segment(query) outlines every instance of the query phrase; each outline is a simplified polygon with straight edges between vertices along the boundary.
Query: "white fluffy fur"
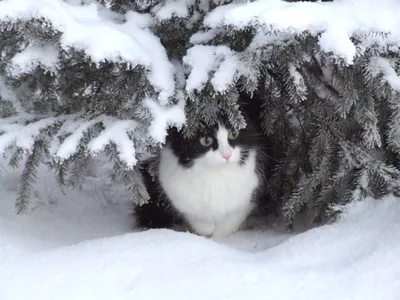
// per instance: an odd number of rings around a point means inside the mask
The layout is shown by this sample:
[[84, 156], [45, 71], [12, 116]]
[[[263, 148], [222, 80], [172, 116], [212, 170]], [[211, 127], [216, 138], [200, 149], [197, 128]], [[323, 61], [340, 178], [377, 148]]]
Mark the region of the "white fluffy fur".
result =
[[[217, 237], [228, 235], [238, 230], [252, 208], [252, 194], [259, 184], [259, 180], [256, 171], [256, 150], [251, 150], [245, 164], [240, 166], [240, 147], [232, 148], [228, 142], [228, 131], [221, 127], [217, 134], [219, 148], [215, 151], [208, 151], [207, 154], [195, 160], [193, 166], [187, 169], [178, 164], [178, 159], [168, 147], [162, 148], [159, 173], [162, 186], [172, 203], [185, 217], [195, 232], [201, 235]], [[225, 157], [229, 154], [231, 155], [228, 161]]]

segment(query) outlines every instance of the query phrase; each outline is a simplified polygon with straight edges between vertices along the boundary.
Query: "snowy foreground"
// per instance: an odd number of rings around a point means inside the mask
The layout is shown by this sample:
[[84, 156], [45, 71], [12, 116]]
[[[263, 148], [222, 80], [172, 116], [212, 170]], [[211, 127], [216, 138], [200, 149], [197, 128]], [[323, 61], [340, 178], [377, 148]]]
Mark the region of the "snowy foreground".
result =
[[32, 205], [33, 211], [27, 216], [14, 216], [13, 211], [13, 202], [17, 172], [1, 171], [0, 222], [0, 300], [46, 299], [69, 300], [169, 299], [173, 300], [208, 299], [272, 300], [287, 299], [327, 300], [332, 299], [388, 300], [400, 298], [400, 200], [392, 196], [380, 201], [369, 200], [351, 205], [338, 223], [290, 235], [276, 229], [241, 232], [219, 241], [215, 241], [186, 233], [166, 230], [155, 230], [144, 232], [134, 232], [130, 230], [132, 223], [128, 215], [127, 199], [124, 192], [97, 176], [88, 179], [82, 194], [68, 191], [63, 195], [52, 182], [51, 174], [46, 173], [37, 182]]

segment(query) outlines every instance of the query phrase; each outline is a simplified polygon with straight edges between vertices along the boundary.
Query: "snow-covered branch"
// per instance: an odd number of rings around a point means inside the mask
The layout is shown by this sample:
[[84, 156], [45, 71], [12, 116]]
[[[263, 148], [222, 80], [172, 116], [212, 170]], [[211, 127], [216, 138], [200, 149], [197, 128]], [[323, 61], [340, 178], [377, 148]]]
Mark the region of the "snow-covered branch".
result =
[[[82, 50], [95, 62], [105, 61], [126, 62], [132, 67], [140, 65], [149, 70], [147, 78], [159, 94], [159, 101], [163, 104], [167, 104], [169, 98], [173, 96], [175, 87], [174, 80], [174, 69], [168, 59], [164, 48], [157, 37], [146, 28], [141, 28], [132, 15], [128, 15], [125, 22], [121, 24], [113, 22], [104, 13], [100, 13], [101, 5], [93, 3], [88, 5], [72, 5], [60, 0], [5, 0], [0, 3], [0, 20], [6, 20], [12, 22], [22, 21], [26, 22], [36, 19], [43, 19], [50, 22], [52, 27], [61, 33], [60, 40], [60, 46], [65, 49], [72, 47], [78, 50]], [[32, 66], [26, 62], [26, 52], [31, 50], [26, 49], [24, 52], [16, 54], [14, 63], [20, 67], [16, 72], [24, 72], [23, 67], [28, 68]], [[42, 58], [35, 58], [36, 53], [32, 58], [35, 62], [40, 62], [49, 68], [49, 59], [55, 57], [54, 53], [46, 59]], [[50, 61], [55, 64], [56, 59]]]
[[[332, 53], [342, 58], [348, 63], [352, 63], [353, 59], [357, 52], [356, 45], [349, 39], [354, 35], [363, 33], [368, 44], [374, 43], [399, 45], [400, 29], [400, 21], [394, 12], [400, 9], [399, 1], [392, 0], [346, 0], [323, 3], [298, 2], [294, 3], [277, 0], [262, 1], [258, 1], [227, 5], [218, 7], [205, 18], [204, 24], [212, 29], [224, 26], [232, 26], [238, 29], [243, 29], [250, 26], [254, 26], [265, 31], [281, 31], [296, 34], [307, 32], [313, 35], [320, 35], [319, 44], [323, 51]], [[371, 33], [388, 33], [387, 37], [373, 35], [367, 36]], [[274, 42], [282, 42], [281, 36], [277, 35]]]

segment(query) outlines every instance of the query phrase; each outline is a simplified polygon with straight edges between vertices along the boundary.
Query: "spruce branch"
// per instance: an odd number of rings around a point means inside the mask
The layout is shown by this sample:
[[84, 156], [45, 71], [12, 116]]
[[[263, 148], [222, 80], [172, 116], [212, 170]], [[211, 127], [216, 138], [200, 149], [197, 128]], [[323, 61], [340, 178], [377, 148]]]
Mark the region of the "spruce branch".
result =
[[291, 224], [297, 214], [301, 212], [308, 204], [309, 201], [313, 196], [318, 186], [327, 175], [325, 170], [319, 169], [321, 170], [317, 170], [307, 177], [304, 176], [300, 181], [297, 188], [293, 192], [291, 196], [288, 201], [284, 204], [283, 209], [283, 213], [288, 223]]
[[323, 182], [318, 198], [314, 201], [313, 206], [315, 212], [314, 223], [321, 223], [325, 222], [335, 216], [335, 211], [332, 210], [332, 206], [338, 203], [339, 199], [338, 198], [339, 189], [342, 187], [345, 182], [349, 180], [352, 174], [350, 170], [338, 170], [333, 175], [328, 177], [328, 179]]
[[143, 178], [141, 173], [136, 166], [131, 169], [126, 169], [126, 164], [121, 161], [118, 157], [116, 145], [114, 143], [110, 143], [110, 144], [106, 146], [105, 153], [113, 163], [113, 171], [112, 180], [124, 184], [129, 192], [134, 203], [138, 205], [142, 205], [148, 201], [150, 197], [146, 188], [144, 184]]
[[9, 162], [9, 166], [10, 166], [15, 169], [19, 167], [20, 163], [23, 158], [24, 154], [24, 150], [22, 148], [18, 147], [19, 148], [16, 148], [10, 158]]
[[297, 103], [301, 102], [307, 99], [307, 88], [305, 84], [304, 79], [298, 68], [292, 64], [289, 64], [288, 69], [284, 74], [283, 78], [284, 80], [284, 86], [292, 102]]
[[15, 203], [15, 207], [17, 214], [26, 213], [28, 209], [30, 195], [32, 190], [32, 186], [35, 182], [37, 174], [37, 169], [40, 163], [43, 151], [44, 143], [42, 140], [36, 140], [32, 148], [32, 151], [28, 154], [24, 169], [18, 182], [17, 191], [17, 198]]
[[[85, 174], [92, 157], [86, 153], [82, 150], [75, 154], [73, 159], [70, 164], [69, 169], [68, 176], [66, 181], [64, 181], [67, 186], [71, 187], [80, 191], [82, 190], [85, 177]], [[65, 174], [59, 172], [59, 176], [65, 176]], [[64, 177], [60, 177], [61, 180], [65, 180]], [[61, 169], [59, 171], [63, 172], [65, 170]]]

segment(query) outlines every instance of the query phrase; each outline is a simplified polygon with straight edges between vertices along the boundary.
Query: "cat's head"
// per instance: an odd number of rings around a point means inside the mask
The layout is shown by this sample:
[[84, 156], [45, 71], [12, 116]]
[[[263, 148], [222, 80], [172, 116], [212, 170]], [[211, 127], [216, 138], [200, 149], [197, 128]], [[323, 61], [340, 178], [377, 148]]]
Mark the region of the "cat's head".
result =
[[180, 165], [185, 168], [189, 168], [196, 164], [206, 167], [220, 167], [229, 164], [241, 164], [245, 163], [251, 149], [255, 149], [258, 144], [258, 134], [251, 124], [248, 123], [247, 127], [241, 130], [237, 130], [230, 126], [228, 122], [221, 118], [215, 125], [209, 126], [206, 125], [199, 129], [193, 137], [188, 139], [184, 137], [182, 133], [175, 128], [170, 129], [168, 137], [168, 145], [172, 150], [173, 154], [177, 157]]

